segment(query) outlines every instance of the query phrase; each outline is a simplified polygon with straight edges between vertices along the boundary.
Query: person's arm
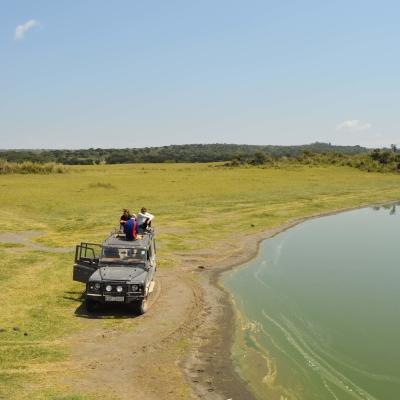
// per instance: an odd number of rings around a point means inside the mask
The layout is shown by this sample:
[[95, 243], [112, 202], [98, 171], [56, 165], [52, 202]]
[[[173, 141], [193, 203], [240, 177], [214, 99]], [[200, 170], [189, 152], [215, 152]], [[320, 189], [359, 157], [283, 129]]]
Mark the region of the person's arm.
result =
[[154, 215], [151, 214], [147, 212], [146, 214], [147, 220], [147, 222], [150, 222], [154, 219]]

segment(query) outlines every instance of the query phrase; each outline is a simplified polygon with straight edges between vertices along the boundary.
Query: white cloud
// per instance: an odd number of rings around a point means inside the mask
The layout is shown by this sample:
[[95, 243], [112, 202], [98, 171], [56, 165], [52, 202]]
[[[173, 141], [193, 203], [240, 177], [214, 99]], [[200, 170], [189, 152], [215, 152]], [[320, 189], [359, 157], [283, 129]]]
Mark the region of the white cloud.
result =
[[40, 27], [41, 26], [40, 22], [34, 19], [30, 19], [32, 20], [29, 20], [23, 24], [17, 26], [15, 30], [15, 40], [20, 40], [24, 39], [25, 34], [31, 29], [36, 27]]
[[336, 129], [342, 131], [355, 132], [364, 131], [368, 130], [372, 128], [372, 124], [367, 122], [363, 122], [359, 120], [346, 120], [337, 125]]

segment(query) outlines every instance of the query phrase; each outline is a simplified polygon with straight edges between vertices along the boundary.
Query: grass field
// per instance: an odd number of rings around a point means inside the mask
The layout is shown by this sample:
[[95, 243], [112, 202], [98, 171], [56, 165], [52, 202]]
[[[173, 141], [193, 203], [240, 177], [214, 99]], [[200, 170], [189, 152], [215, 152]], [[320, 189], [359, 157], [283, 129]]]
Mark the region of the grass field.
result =
[[[144, 165], [128, 165], [73, 167], [69, 173], [49, 175], [0, 175], [0, 232], [40, 231], [42, 235], [36, 241], [47, 246], [70, 247], [81, 241], [100, 242], [117, 223], [122, 207], [128, 207], [135, 212], [143, 205], [156, 215], [156, 226], [159, 231], [159, 267], [172, 268], [178, 264], [181, 253], [211, 247], [217, 240], [226, 240], [232, 232], [252, 233], [279, 225], [291, 219], [368, 203], [400, 199], [400, 175], [368, 173], [346, 167], [301, 167], [282, 169], [242, 168], [216, 168], [212, 165], [194, 164], [150, 164]], [[17, 243], [2, 243], [0, 247], [0, 399], [48, 399], [71, 400], [86, 399], [85, 395], [67, 395], [53, 383], [53, 377], [63, 372], [61, 362], [69, 358], [65, 339], [74, 332], [88, 327], [91, 321], [76, 316], [82, 285], [72, 282], [71, 275], [73, 253], [48, 253], [32, 249]], [[105, 319], [98, 324], [134, 327], [136, 321]]]

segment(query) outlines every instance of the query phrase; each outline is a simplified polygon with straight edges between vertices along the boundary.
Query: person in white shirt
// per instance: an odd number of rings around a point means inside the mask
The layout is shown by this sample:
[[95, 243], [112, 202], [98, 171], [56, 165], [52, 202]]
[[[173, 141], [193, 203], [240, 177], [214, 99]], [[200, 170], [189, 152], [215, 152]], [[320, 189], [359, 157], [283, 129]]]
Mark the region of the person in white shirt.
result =
[[154, 218], [154, 215], [150, 214], [145, 207], [142, 207], [140, 212], [138, 213], [136, 218], [137, 224], [138, 227], [140, 231], [144, 231], [149, 227], [151, 227], [151, 223]]

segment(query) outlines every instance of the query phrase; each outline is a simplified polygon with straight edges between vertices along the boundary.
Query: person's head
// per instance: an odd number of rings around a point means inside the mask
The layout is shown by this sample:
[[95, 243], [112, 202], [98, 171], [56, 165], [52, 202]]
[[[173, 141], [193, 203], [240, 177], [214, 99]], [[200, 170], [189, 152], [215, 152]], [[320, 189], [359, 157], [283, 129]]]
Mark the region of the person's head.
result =
[[136, 215], [135, 214], [131, 214], [129, 215], [130, 219], [136, 219]]
[[130, 214], [129, 209], [124, 208], [123, 211], [123, 215], [127, 215], [128, 216]]
[[147, 211], [148, 210], [144, 207], [141, 208], [141, 213], [146, 213]]

